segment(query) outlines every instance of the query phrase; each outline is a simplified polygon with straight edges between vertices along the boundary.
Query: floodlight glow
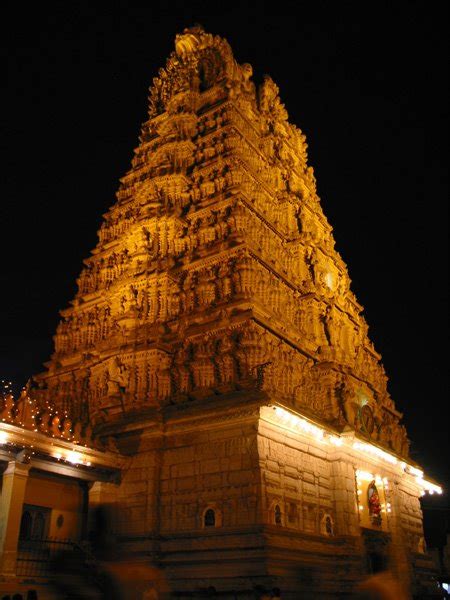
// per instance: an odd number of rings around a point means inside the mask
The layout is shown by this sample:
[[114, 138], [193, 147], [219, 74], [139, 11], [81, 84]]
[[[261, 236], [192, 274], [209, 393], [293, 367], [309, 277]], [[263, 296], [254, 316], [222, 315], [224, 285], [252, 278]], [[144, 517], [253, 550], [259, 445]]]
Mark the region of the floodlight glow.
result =
[[353, 444], [353, 448], [362, 452], [370, 454], [379, 458], [391, 464], [397, 464], [397, 458], [390, 454], [373, 445], [356, 441]]
[[81, 461], [82, 463], [82, 457], [79, 453], [73, 452], [69, 452], [66, 458], [67, 461], [73, 464], [79, 464]]
[[[318, 441], [339, 447], [342, 446], [350, 447], [355, 451], [367, 457], [375, 457], [400, 468], [405, 474], [414, 476], [422, 491], [422, 496], [425, 491], [431, 494], [442, 494], [442, 488], [439, 486], [423, 479], [424, 472], [417, 467], [410, 465], [392, 454], [368, 442], [362, 442], [343, 435], [335, 434], [279, 406], [274, 406], [274, 410], [279, 420], [279, 423], [285, 425], [302, 433], [309, 435]], [[378, 474], [373, 474], [367, 471], [357, 470], [356, 473], [358, 480], [375, 480], [378, 486], [384, 485], [387, 490], [388, 487], [388, 479]]]

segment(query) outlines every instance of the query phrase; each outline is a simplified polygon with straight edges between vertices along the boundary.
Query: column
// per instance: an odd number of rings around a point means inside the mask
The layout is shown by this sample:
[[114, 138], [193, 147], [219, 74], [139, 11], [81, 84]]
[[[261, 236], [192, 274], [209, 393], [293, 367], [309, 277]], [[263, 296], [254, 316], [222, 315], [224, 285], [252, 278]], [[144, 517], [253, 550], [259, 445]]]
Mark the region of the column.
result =
[[401, 484], [399, 480], [394, 480], [391, 484], [389, 490], [389, 499], [391, 503], [391, 512], [389, 520], [389, 525], [392, 537], [392, 541], [389, 550], [390, 567], [406, 590], [410, 590], [413, 577], [413, 571], [411, 562], [411, 558], [406, 539], [402, 515], [404, 514], [402, 498], [404, 492], [401, 488]]
[[108, 522], [105, 526], [117, 529], [116, 516], [114, 512], [117, 507], [117, 485], [113, 483], [96, 481], [92, 484], [88, 491], [88, 511], [87, 536], [89, 539], [89, 532], [94, 531], [98, 532], [97, 528], [103, 524], [97, 521], [96, 509], [102, 506], [105, 510], [102, 519], [106, 518]]
[[345, 565], [347, 585], [349, 592], [360, 581], [366, 567], [365, 562], [365, 551], [361, 534], [357, 504], [357, 498], [355, 480], [355, 469], [351, 457], [344, 452], [337, 450], [331, 464], [331, 479], [333, 491], [335, 514], [335, 535], [346, 541], [346, 547], [345, 551], [347, 556]]
[[14, 461], [10, 461], [6, 470], [3, 475], [3, 481], [1, 498], [0, 503], [0, 573], [7, 576], [15, 576], [18, 544], [25, 492], [30, 465]]
[[335, 529], [337, 535], [354, 536], [358, 538], [361, 536], [357, 506], [355, 476], [355, 469], [348, 457], [340, 452], [336, 452], [331, 463], [331, 478], [333, 491], [335, 510]]

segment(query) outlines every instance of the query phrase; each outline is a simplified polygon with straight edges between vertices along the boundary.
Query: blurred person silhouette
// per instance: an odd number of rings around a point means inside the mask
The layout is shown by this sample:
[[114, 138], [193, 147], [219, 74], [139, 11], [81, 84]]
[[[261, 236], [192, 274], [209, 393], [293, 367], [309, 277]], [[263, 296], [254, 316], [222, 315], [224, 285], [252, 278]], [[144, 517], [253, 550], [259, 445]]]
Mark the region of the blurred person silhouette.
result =
[[146, 562], [139, 562], [125, 554], [114, 533], [114, 508], [109, 505], [100, 505], [92, 511], [92, 525], [89, 535], [90, 548], [78, 546], [71, 551], [61, 554], [54, 566], [54, 577], [59, 598], [66, 600], [138, 600], [144, 599], [158, 600], [168, 597], [169, 589], [160, 569], [151, 566]]
[[372, 573], [362, 582], [356, 586], [355, 591], [354, 598], [358, 600], [408, 600], [409, 596], [400, 583], [394, 576], [385, 566], [385, 562], [382, 556], [376, 553], [371, 553], [370, 558], [370, 562]]
[[126, 600], [120, 585], [108, 567], [108, 563], [117, 559], [118, 553], [117, 544], [111, 529], [110, 509], [104, 505], [95, 508], [93, 512], [92, 529], [89, 536], [91, 550], [84, 544], [76, 545], [70, 550], [61, 552], [56, 558], [53, 565], [53, 579], [58, 597], [65, 600]]

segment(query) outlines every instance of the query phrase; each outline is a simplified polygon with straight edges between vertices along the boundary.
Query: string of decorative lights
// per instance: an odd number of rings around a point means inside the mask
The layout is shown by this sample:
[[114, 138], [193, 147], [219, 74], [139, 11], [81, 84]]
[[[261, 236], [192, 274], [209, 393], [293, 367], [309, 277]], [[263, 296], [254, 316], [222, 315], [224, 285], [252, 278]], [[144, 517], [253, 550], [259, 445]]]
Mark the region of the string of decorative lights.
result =
[[[374, 444], [356, 439], [354, 432], [341, 434], [325, 428], [289, 410], [277, 405], [272, 407], [278, 424], [283, 426], [296, 432], [301, 433], [315, 440], [320, 443], [327, 444], [338, 447], [344, 447], [355, 452], [360, 456], [366, 459], [380, 459], [387, 464], [397, 468], [402, 473], [413, 476], [423, 495], [427, 492], [430, 494], [443, 494], [442, 487], [425, 479], [423, 471], [417, 467], [408, 463], [389, 452], [380, 448]], [[373, 475], [369, 474], [372, 479], [375, 479]]]

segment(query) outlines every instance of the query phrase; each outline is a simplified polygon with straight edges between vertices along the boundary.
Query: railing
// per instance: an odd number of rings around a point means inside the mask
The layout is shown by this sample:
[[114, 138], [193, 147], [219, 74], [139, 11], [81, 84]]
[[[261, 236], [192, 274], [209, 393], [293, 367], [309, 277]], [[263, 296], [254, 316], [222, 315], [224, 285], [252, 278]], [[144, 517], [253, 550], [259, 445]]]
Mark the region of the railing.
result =
[[16, 572], [18, 576], [27, 577], [47, 577], [51, 575], [53, 570], [56, 559], [64, 552], [73, 552], [78, 545], [68, 539], [46, 538], [48, 539], [23, 539], [19, 541]]

